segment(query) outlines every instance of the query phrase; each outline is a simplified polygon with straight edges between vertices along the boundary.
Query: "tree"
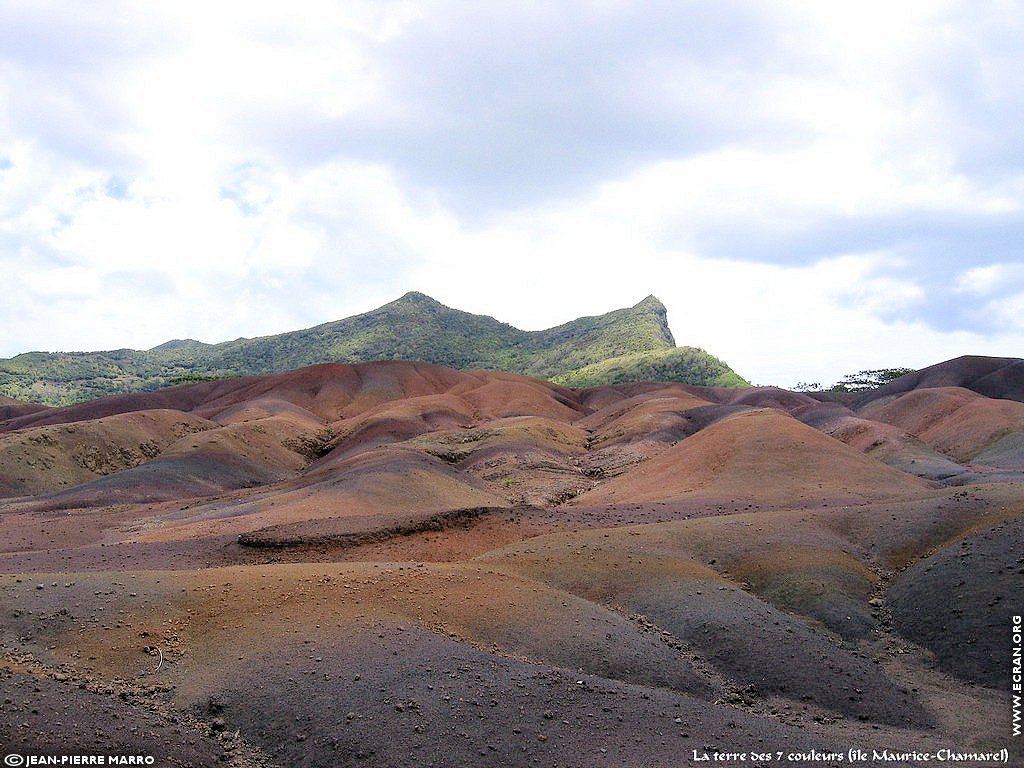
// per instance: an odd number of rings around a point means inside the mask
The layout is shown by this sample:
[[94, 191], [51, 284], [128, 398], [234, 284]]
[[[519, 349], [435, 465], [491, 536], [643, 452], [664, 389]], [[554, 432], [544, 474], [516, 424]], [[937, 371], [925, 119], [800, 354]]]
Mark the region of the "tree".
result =
[[875, 389], [903, 376], [914, 372], [915, 369], [899, 367], [897, 368], [889, 368], [866, 370], [844, 376], [841, 380], [832, 386], [829, 390], [837, 392], [857, 392]]

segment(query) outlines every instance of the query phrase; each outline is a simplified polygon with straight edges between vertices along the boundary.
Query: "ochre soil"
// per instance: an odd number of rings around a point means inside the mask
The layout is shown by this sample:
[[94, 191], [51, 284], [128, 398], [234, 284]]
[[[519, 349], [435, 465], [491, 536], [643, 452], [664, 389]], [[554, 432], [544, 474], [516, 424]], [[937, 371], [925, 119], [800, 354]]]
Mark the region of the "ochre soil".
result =
[[727, 390], [652, 383], [573, 390], [510, 374], [460, 371], [408, 362], [316, 366], [287, 374], [213, 382], [50, 409], [0, 401], [0, 746], [21, 754], [141, 754], [167, 766], [694, 766], [694, 751], [772, 754], [717, 764], [786, 765], [823, 765], [799, 753], [867, 750], [1010, 749], [1010, 764], [1024, 764], [1021, 745], [1009, 737], [1009, 616], [1024, 611], [1024, 419], [1014, 364], [977, 357], [926, 370], [913, 385], [842, 403], [771, 388]]

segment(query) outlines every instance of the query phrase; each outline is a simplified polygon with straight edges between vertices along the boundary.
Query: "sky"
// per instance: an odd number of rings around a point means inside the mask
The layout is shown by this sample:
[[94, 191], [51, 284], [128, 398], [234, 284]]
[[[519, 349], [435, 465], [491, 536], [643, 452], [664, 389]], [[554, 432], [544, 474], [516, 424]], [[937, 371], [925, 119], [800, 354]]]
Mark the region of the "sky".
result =
[[664, 301], [677, 344], [703, 347], [757, 384], [829, 383], [863, 368], [922, 367], [963, 354], [1024, 355], [1024, 2], [789, 2], [780, 0], [465, 2], [61, 2], [0, 0], [0, 267], [7, 283], [0, 309], [0, 358], [26, 351], [148, 348], [177, 337], [213, 342], [294, 330], [366, 311], [416, 289], [454, 307], [534, 330], [637, 303], [650, 293]]

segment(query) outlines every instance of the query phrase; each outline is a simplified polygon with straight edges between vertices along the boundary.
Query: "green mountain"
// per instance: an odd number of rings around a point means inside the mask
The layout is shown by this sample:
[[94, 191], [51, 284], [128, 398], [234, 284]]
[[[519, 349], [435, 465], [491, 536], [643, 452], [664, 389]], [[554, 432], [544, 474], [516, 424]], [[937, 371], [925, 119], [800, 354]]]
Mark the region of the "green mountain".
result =
[[211, 344], [190, 340], [174, 340], [145, 351], [125, 349], [100, 352], [68, 353], [30, 352], [0, 361], [0, 395], [56, 406], [119, 392], [147, 391], [187, 381], [281, 372], [323, 362], [356, 362], [389, 359], [421, 360], [455, 368], [503, 370], [544, 378], [573, 387], [652, 379], [718, 386], [743, 386], [748, 384], [721, 361], [698, 348], [677, 348], [668, 326], [665, 306], [652, 295], [634, 306], [594, 317], [584, 317], [551, 329], [532, 332], [522, 331], [491, 317], [454, 310], [421, 293], [413, 292], [368, 313], [302, 330], [270, 336]]

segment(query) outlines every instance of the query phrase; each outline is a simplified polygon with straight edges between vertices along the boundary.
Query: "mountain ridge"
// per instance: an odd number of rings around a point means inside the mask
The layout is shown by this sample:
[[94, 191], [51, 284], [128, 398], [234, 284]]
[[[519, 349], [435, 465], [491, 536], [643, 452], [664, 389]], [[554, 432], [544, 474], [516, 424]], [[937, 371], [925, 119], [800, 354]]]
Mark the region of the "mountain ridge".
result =
[[633, 306], [578, 318], [548, 329], [527, 332], [487, 315], [478, 315], [449, 307], [423, 293], [413, 291], [369, 312], [284, 333], [212, 343], [175, 338], [147, 350], [122, 349], [92, 352], [28, 352], [0, 361], [0, 394], [30, 402], [64, 405], [116, 393], [146, 391], [185, 382], [248, 375], [279, 373], [325, 362], [357, 363], [378, 360], [418, 360], [459, 369], [501, 370], [546, 379], [568, 386], [592, 386], [651, 378], [709, 386], [743, 386], [749, 384], [726, 364], [698, 347], [676, 347], [664, 304], [651, 294]]

